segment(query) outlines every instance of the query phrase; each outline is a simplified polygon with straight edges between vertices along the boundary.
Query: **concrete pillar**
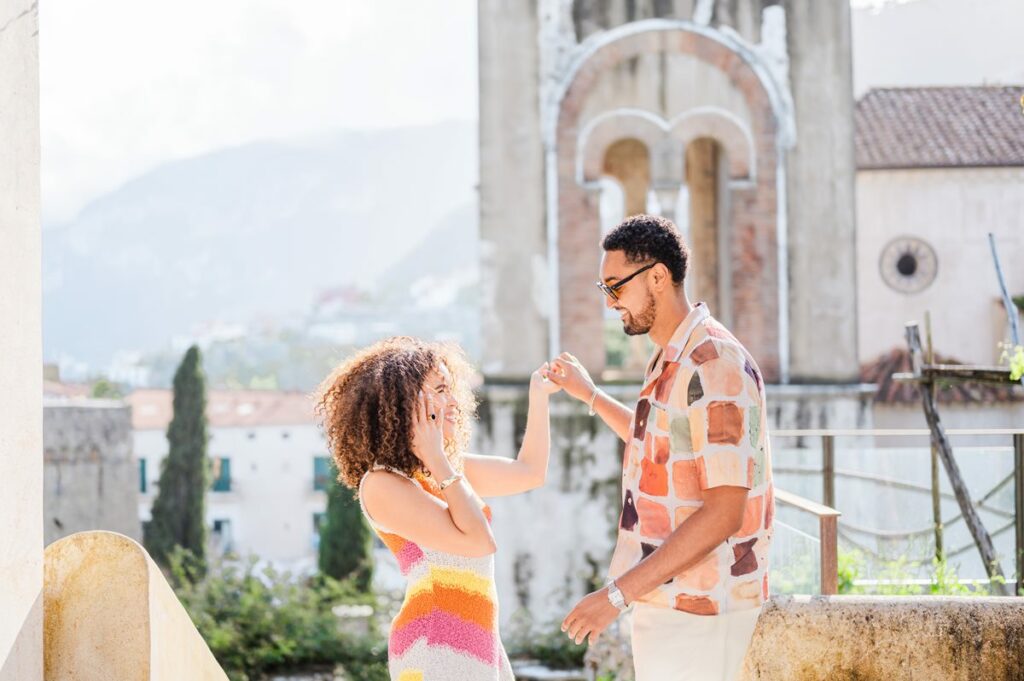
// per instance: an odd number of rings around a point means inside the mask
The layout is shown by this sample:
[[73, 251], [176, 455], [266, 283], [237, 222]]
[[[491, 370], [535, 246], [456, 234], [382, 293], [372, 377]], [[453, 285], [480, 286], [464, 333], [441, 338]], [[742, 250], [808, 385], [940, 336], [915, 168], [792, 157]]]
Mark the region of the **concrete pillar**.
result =
[[39, 138], [38, 21], [37, 3], [31, 0], [0, 0], [0, 471], [0, 632], [0, 681], [38, 681], [42, 679], [43, 496], [40, 203]]
[[510, 3], [499, 0], [482, 0], [478, 3], [480, 104], [480, 191], [482, 370], [490, 376], [525, 377], [548, 357], [549, 324], [552, 296], [547, 258], [547, 231], [545, 215], [544, 160], [541, 142], [537, 37], [539, 29], [535, 3]]
[[791, 381], [799, 383], [856, 382], [858, 377], [854, 176], [852, 65], [849, 3], [845, 0], [785, 0], [790, 72], [798, 138], [797, 146], [786, 154], [788, 218]]

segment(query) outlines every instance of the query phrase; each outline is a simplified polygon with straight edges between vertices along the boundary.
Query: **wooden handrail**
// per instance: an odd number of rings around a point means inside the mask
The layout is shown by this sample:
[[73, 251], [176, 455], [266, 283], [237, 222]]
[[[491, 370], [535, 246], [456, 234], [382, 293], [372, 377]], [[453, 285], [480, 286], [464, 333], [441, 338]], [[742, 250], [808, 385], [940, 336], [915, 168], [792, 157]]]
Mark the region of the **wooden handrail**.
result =
[[838, 544], [837, 522], [842, 513], [834, 509], [776, 487], [774, 491], [775, 499], [779, 502], [792, 506], [802, 511], [815, 515], [819, 520], [820, 558], [820, 594], [825, 595], [835, 595], [838, 590]]

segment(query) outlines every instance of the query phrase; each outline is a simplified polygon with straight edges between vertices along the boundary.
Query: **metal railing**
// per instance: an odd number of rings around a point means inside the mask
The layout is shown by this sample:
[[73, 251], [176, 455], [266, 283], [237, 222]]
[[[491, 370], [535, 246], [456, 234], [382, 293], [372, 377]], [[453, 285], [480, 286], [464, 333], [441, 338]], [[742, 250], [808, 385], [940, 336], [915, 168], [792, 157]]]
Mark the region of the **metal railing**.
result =
[[[843, 437], [869, 438], [882, 437], [931, 437], [931, 431], [927, 429], [804, 429], [771, 431], [772, 438], [821, 439], [821, 466], [796, 468], [774, 467], [775, 473], [818, 474], [822, 476], [822, 505], [776, 489], [777, 500], [818, 515], [821, 528], [822, 580], [822, 593], [836, 593], [825, 589], [834, 588], [831, 575], [831, 564], [826, 565], [826, 552], [830, 561], [835, 559], [839, 533], [835, 486], [836, 477], [858, 478], [918, 492], [931, 492], [935, 498], [954, 498], [951, 494], [939, 491], [937, 474], [933, 471], [932, 488], [901, 480], [836, 468], [836, 439]], [[1011, 529], [1015, 530], [1014, 563], [1016, 570], [1016, 594], [1024, 588], [1024, 428], [992, 428], [988, 429], [947, 429], [946, 434], [951, 437], [966, 436], [999, 436], [1011, 438], [1014, 462], [1013, 471], [973, 501], [975, 506], [1007, 521], [995, 530], [993, 535], [1001, 534]], [[1010, 512], [988, 505], [992, 497], [1012, 481], [1014, 492], [1014, 512]], [[848, 525], [855, 532], [895, 538], [934, 532], [935, 526], [912, 531], [889, 532]], [[962, 520], [959, 514], [945, 520], [936, 518], [941, 542], [941, 528]], [[974, 545], [969, 543], [944, 552], [948, 556], [954, 556], [970, 550]]]

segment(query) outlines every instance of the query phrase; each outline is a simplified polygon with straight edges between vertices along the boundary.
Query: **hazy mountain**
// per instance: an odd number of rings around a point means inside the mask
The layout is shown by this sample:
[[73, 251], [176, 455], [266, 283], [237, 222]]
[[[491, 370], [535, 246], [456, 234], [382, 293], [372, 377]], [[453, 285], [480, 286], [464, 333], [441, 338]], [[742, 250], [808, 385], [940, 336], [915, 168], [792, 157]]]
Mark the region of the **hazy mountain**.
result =
[[425, 282], [444, 280], [453, 287], [478, 284], [479, 280], [478, 204], [474, 200], [457, 207], [438, 221], [434, 228], [409, 251], [386, 271], [380, 280], [380, 291], [389, 300], [398, 300], [405, 297], [423, 297], [421, 289]]
[[[163, 346], [172, 335], [187, 334], [203, 321], [240, 322], [304, 315], [320, 291], [352, 282], [372, 291], [406, 287], [426, 273], [444, 272], [449, 256], [457, 253], [459, 263], [475, 259], [476, 126], [460, 121], [422, 128], [340, 133], [299, 140], [255, 143], [161, 166], [89, 204], [73, 221], [44, 229], [44, 353], [49, 360], [66, 353], [94, 364], [106, 362], [116, 350], [150, 350]], [[437, 255], [412, 253], [419, 244], [448, 243]], [[441, 237], [428, 237], [436, 227]]]

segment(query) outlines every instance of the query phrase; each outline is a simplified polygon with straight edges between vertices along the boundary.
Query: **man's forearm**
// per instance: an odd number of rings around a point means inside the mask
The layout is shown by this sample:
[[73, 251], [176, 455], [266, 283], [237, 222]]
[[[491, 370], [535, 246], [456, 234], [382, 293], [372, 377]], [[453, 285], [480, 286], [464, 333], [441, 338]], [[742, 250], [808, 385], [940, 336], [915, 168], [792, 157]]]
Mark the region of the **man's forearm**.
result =
[[594, 410], [611, 430], [624, 442], [628, 441], [630, 424], [633, 418], [633, 411], [622, 404], [602, 390], [598, 389], [594, 405]]
[[720, 514], [709, 512], [703, 506], [682, 524], [650, 555], [636, 566], [615, 580], [616, 584], [623, 594], [628, 604], [640, 597], [649, 593], [672, 578], [700, 562], [735, 531], [730, 522]]

